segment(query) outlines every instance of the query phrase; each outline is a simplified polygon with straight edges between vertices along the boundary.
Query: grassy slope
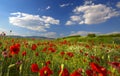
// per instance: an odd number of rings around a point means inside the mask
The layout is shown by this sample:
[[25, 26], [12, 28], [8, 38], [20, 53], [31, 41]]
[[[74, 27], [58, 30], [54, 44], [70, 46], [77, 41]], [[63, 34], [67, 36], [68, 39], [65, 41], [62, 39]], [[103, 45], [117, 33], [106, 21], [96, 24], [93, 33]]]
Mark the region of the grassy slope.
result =
[[93, 41], [97, 43], [101, 42], [106, 43], [113, 43], [120, 44], [120, 37], [68, 37], [64, 38], [60, 38], [57, 40], [61, 40], [65, 39], [69, 41], [74, 41], [72, 42], [76, 41], [83, 42], [88, 42]]

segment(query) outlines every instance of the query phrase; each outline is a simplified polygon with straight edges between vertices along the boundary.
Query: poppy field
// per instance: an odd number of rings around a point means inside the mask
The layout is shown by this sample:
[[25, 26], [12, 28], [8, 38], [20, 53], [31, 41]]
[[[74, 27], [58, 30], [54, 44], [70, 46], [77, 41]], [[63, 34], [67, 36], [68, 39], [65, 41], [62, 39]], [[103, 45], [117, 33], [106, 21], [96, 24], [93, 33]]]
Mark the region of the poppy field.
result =
[[16, 38], [4, 37], [0, 37], [0, 76], [120, 76], [120, 44], [113, 40], [113, 38], [69, 38], [65, 38], [49, 40], [38, 39], [26, 38]]

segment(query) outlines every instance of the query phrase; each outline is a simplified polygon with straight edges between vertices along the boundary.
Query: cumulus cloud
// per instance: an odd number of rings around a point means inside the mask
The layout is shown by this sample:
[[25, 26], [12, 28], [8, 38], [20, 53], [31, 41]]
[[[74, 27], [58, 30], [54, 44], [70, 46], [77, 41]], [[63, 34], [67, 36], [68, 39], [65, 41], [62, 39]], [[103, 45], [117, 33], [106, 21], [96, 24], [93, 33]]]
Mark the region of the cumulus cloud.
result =
[[113, 17], [120, 15], [118, 11], [117, 11], [111, 7], [109, 7], [103, 4], [95, 4], [91, 2], [87, 2], [82, 6], [80, 6], [76, 7], [73, 11], [73, 15], [69, 18], [71, 19], [67, 21], [66, 24], [66, 25], [79, 24], [96, 24], [104, 22]]
[[89, 34], [89, 33], [100, 34], [100, 32], [95, 32], [83, 31], [74, 32], [72, 31], [70, 35], [71, 36], [78, 35], [85, 36]]
[[46, 10], [48, 10], [52, 7], [48, 6], [47, 5]]
[[65, 25], [71, 25], [76, 24], [72, 21], [67, 21]]
[[116, 5], [116, 7], [120, 8], [120, 3], [119, 1]]
[[15, 13], [11, 13], [11, 16], [9, 18], [9, 23], [11, 23], [13, 25], [25, 28], [32, 30], [39, 31], [46, 31], [46, 28], [50, 28], [50, 25], [58, 25], [60, 21], [49, 16], [42, 16], [29, 14], [25, 13], [17, 12]]
[[73, 5], [73, 3], [68, 3], [66, 4], [61, 4], [60, 7], [65, 7], [71, 5]]

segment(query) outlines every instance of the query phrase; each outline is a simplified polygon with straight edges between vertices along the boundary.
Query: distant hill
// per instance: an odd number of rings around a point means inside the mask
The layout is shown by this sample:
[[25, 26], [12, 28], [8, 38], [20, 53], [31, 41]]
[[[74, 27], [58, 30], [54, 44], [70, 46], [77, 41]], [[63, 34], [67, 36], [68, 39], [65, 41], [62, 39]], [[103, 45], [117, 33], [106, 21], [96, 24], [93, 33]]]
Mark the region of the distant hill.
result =
[[120, 33], [115, 33], [111, 34], [106, 34], [100, 35], [97, 37], [120, 37]]
[[55, 39], [53, 38], [44, 37], [38, 36], [25, 36], [13, 35], [7, 35], [7, 37], [18, 38], [31, 38], [44, 39]]

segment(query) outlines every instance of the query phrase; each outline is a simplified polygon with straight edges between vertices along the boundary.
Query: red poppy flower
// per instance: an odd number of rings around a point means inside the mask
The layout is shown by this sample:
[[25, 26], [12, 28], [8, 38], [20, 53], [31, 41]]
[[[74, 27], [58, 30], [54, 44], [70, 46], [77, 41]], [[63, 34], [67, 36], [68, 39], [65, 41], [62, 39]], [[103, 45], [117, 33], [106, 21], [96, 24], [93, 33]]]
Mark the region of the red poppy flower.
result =
[[90, 49], [90, 46], [86, 44], [85, 47], [89, 49]]
[[56, 52], [56, 51], [53, 47], [49, 47], [48, 50], [52, 52]]
[[65, 41], [61, 42], [61, 44], [67, 44], [68, 43], [67, 40], [63, 40]]
[[26, 56], [26, 51], [23, 51], [22, 54], [22, 56]]
[[[62, 70], [62, 69], [60, 69], [59, 74], [61, 73], [61, 76], [69, 76], [69, 73], [68, 70], [65, 68]], [[61, 72], [62, 72], [62, 73]]]
[[93, 71], [94, 70], [89, 69], [87, 70], [86, 71], [87, 76], [94, 76]]
[[69, 57], [73, 57], [75, 55], [71, 52], [67, 52], [67, 54]]
[[88, 53], [83, 54], [86, 56], [88, 56]]
[[100, 76], [106, 76], [107, 75], [107, 71], [106, 68], [102, 67], [97, 64], [93, 62], [91, 64], [90, 62], [91, 69], [96, 72], [98, 72]]
[[34, 50], [38, 49], [37, 48], [37, 45], [36, 44], [32, 44], [32, 45], [31, 49]]
[[48, 60], [45, 64], [46, 64], [47, 67], [48, 65], [52, 63], [49, 61]]
[[12, 55], [17, 54], [19, 53], [20, 49], [20, 44], [17, 44], [10, 46], [10, 52]]
[[120, 62], [109, 62], [110, 65], [115, 68], [120, 72]]
[[31, 71], [34, 72], [39, 72], [39, 68], [37, 64], [35, 63], [34, 62], [31, 66]]
[[64, 53], [63, 51], [59, 53], [61, 54], [59, 55], [64, 56], [65, 52]]
[[54, 73], [52, 71], [48, 66], [44, 66], [44, 67], [40, 69], [39, 74], [40, 72], [40, 76], [49, 76]]
[[39, 53], [37, 52], [36, 51], [35, 56], [39, 56]]
[[43, 48], [42, 52], [46, 52], [47, 48], [46, 46], [45, 48]]
[[83, 53], [82, 49], [81, 51], [80, 49], [80, 53]]
[[82, 73], [82, 69], [77, 69], [79, 70], [75, 70], [70, 76], [82, 76], [81, 71]]
[[52, 47], [56, 45], [51, 43], [50, 42], [49, 47]]
[[91, 57], [90, 55], [90, 58], [99, 62], [101, 60], [97, 57], [92, 55]]

